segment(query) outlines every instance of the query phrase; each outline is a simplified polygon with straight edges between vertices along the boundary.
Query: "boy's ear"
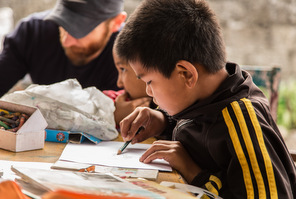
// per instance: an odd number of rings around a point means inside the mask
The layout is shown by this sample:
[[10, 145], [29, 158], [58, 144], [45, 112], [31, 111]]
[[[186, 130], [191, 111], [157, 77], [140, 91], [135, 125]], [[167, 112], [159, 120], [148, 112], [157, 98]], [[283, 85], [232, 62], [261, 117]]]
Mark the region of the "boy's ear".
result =
[[111, 31], [114, 32], [118, 31], [120, 28], [122, 23], [126, 20], [127, 16], [127, 13], [123, 11], [124, 12], [122, 12], [115, 17], [112, 21], [113, 24], [112, 27]]
[[184, 81], [186, 85], [190, 88], [194, 87], [196, 84], [198, 79], [198, 75], [199, 75], [197, 70], [195, 66], [189, 62], [184, 60], [179, 60], [176, 65], [176, 69], [178, 70], [178, 74]]

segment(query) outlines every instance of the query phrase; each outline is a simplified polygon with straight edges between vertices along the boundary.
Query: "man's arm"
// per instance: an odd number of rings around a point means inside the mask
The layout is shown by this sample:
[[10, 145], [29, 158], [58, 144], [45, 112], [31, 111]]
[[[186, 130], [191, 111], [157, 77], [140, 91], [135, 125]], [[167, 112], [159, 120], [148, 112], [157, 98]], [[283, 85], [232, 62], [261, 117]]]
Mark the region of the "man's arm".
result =
[[3, 43], [3, 49], [0, 55], [0, 92], [0, 96], [4, 95], [8, 90], [14, 86], [16, 82], [25, 76], [28, 71], [27, 69], [25, 53], [27, 49], [26, 47], [28, 44], [29, 29], [28, 22], [22, 22], [18, 24], [15, 30], [6, 36]]

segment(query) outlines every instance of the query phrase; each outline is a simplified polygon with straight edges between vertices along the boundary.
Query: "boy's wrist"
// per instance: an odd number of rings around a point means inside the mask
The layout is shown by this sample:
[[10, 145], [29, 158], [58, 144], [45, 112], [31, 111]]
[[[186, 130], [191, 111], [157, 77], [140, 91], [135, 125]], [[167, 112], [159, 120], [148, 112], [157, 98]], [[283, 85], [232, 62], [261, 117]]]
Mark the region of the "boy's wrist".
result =
[[[187, 182], [191, 184], [196, 177], [197, 175], [198, 177], [199, 173], [201, 173], [202, 170], [201, 170], [199, 166], [194, 163], [190, 164], [186, 164], [186, 166], [187, 168], [182, 169], [183, 173], [182, 171], [182, 175], [186, 180]], [[184, 172], [185, 171], [187, 172]]]
[[154, 136], [158, 139], [171, 140], [172, 138], [172, 133], [174, 128], [176, 124], [176, 123], [168, 114], [165, 110], [159, 108], [159, 107], [157, 108], [156, 109], [156, 110], [162, 113], [164, 117], [165, 128], [164, 129], [158, 136]]
[[189, 182], [191, 184], [199, 187], [203, 187], [206, 182], [208, 182], [210, 175], [210, 173], [208, 171], [204, 170], [203, 170], [198, 173], [197, 174], [192, 180], [193, 181]]

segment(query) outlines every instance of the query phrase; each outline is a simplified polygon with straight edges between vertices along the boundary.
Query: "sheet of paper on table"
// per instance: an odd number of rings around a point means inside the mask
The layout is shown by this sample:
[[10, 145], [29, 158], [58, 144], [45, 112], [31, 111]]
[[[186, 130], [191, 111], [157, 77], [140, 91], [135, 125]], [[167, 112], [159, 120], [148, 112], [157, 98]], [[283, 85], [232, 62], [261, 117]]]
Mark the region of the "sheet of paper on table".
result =
[[[94, 172], [108, 173], [112, 173], [114, 175], [122, 177], [143, 178], [151, 180], [156, 180], [158, 176], [158, 170], [150, 169], [146, 169], [128, 168], [114, 167], [98, 165], [95, 165], [94, 170]], [[51, 167], [51, 169], [62, 170], [78, 171], [87, 170], [93, 166], [93, 165], [89, 164], [73, 162], [68, 161], [58, 160]]]
[[11, 180], [15, 180], [16, 175], [11, 170], [11, 166], [20, 166], [29, 168], [33, 169], [37, 168], [40, 169], [47, 169], [49, 170], [52, 165], [52, 163], [34, 162], [30, 162], [14, 161], [0, 160], [0, 167], [3, 171], [3, 175], [1, 177], [4, 179]]
[[95, 144], [90, 143], [76, 144], [68, 143], [64, 149], [59, 159], [60, 160], [76, 162], [89, 164], [94, 165], [100, 165], [118, 167], [127, 168], [150, 169], [155, 169], [163, 171], [172, 171], [171, 166], [166, 161], [162, 160], [154, 160], [151, 164], [146, 164], [139, 161], [139, 159], [144, 152], [152, 145], [148, 144], [131, 144], [126, 148], [122, 154], [118, 155], [117, 154], [118, 149], [122, 147], [123, 142], [108, 141], [103, 141], [95, 145]]

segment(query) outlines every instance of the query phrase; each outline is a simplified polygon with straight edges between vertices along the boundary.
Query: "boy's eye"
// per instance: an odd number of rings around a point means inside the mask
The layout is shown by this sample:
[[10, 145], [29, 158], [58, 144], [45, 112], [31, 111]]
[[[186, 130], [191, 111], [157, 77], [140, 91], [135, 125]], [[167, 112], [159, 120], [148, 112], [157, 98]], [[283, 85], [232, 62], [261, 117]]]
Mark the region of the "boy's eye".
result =
[[146, 83], [147, 85], [151, 84], [151, 80]]
[[120, 68], [121, 73], [122, 72], [125, 72], [127, 70], [124, 68]]

